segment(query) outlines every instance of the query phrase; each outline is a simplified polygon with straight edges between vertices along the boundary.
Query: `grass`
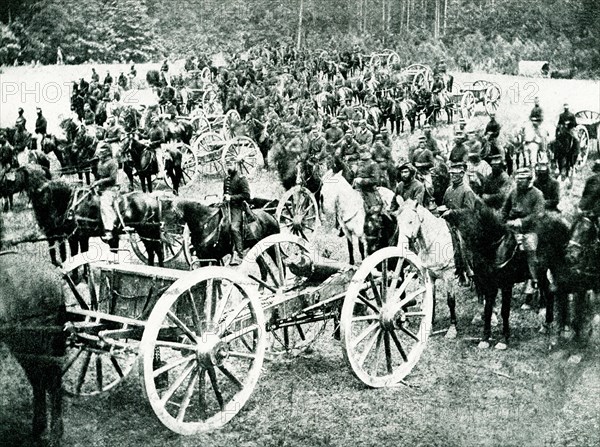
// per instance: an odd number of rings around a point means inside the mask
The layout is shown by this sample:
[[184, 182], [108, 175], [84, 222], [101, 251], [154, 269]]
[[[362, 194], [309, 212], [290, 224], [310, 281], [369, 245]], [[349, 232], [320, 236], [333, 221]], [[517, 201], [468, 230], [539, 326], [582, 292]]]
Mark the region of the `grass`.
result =
[[[216, 446], [388, 446], [404, 444], [418, 446], [600, 446], [600, 408], [597, 398], [600, 387], [599, 343], [595, 337], [587, 349], [577, 349], [568, 343], [550, 351], [548, 338], [537, 333], [540, 321], [536, 313], [519, 310], [520, 300], [517, 287], [511, 317], [513, 336], [509, 351], [479, 350], [476, 344], [483, 328], [470, 322], [480, 309], [471, 290], [463, 289], [457, 303], [459, 337], [456, 341], [433, 335], [420, 361], [406, 380], [407, 385], [377, 390], [366, 389], [353, 375], [343, 358], [341, 344], [332, 338], [331, 323], [316, 344], [314, 352], [292, 359], [282, 358], [266, 363], [259, 383], [248, 403], [230, 423], [217, 432], [188, 437], [174, 435], [158, 423], [144, 398], [138, 374], [134, 371], [115, 392], [89, 399], [65, 399], [65, 445], [70, 446]], [[459, 83], [483, 78], [497, 81], [502, 87], [503, 101], [497, 117], [505, 130], [515, 127], [525, 120], [532, 105], [522, 101], [524, 96], [537, 88], [548, 121], [556, 119], [562, 105], [564, 92], [568, 92], [573, 111], [597, 108], [600, 86], [589, 81], [535, 80], [513, 77], [469, 74], [456, 76]], [[22, 372], [11, 358], [0, 369], [0, 446], [28, 445], [31, 391]], [[335, 259], [346, 260], [346, 245], [329, 226], [315, 236], [314, 244], [319, 252], [327, 248]], [[253, 195], [280, 198], [283, 191], [274, 175], [269, 173], [252, 185]], [[577, 204], [588, 168], [577, 175], [573, 188], [562, 196], [561, 208], [570, 213]], [[222, 187], [219, 180], [203, 181], [183, 194], [197, 197], [220, 192]], [[23, 212], [7, 218], [14, 231], [31, 231], [31, 217]], [[439, 301], [434, 330], [444, 329], [450, 323], [446, 305]], [[402, 137], [396, 143], [394, 157], [400, 156], [417, 139], [416, 135]], [[438, 138], [449, 140], [451, 131], [444, 127], [435, 131]], [[478, 115], [468, 126], [485, 126], [486, 116]], [[566, 362], [573, 352], [584, 357], [578, 364]], [[511, 89], [521, 92], [521, 101], [513, 101]], [[45, 243], [31, 248], [45, 254]], [[496, 327], [493, 336], [500, 337], [500, 327]], [[88, 66], [75, 68], [87, 74]], [[15, 75], [7, 68], [6, 77]]]

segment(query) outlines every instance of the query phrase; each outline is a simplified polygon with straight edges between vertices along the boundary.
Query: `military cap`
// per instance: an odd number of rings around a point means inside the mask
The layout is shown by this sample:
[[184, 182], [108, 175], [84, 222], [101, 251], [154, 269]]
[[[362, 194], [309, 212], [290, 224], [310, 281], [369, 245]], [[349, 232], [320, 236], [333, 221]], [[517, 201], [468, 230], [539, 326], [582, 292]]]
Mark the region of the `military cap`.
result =
[[494, 155], [490, 157], [490, 164], [493, 165], [504, 165], [504, 161], [502, 155], [498, 154], [500, 155]]
[[525, 167], [526, 168], [521, 168], [516, 171], [515, 176], [516, 179], [530, 179], [533, 177], [532, 173], [530, 169]]
[[466, 168], [466, 167], [465, 163], [461, 162], [452, 162], [449, 169], [450, 173], [457, 173], [464, 172]]

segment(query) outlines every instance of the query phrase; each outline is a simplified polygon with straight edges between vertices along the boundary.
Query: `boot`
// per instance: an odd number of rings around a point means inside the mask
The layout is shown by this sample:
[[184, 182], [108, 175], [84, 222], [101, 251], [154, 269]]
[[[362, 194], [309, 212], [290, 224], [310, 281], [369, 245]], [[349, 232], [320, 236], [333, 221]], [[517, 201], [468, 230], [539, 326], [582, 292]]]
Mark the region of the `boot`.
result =
[[237, 252], [234, 252], [230, 262], [229, 265], [232, 266], [237, 266], [241, 264], [242, 260], [242, 258], [240, 254], [236, 251]]

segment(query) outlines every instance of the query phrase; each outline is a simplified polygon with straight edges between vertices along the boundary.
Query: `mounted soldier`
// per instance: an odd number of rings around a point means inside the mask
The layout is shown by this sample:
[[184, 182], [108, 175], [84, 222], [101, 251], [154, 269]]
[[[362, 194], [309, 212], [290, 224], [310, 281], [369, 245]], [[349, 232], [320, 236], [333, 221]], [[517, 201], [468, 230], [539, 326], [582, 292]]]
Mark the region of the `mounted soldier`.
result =
[[[477, 199], [474, 193], [468, 184], [464, 181], [466, 165], [462, 162], [453, 162], [450, 167], [451, 184], [444, 195], [442, 211], [443, 211], [442, 217], [447, 217], [457, 210], [473, 210], [475, 206]], [[451, 232], [454, 249], [456, 272], [460, 283], [464, 285], [468, 283], [468, 277], [472, 276], [469, 257], [466, 251], [460, 235], [455, 228], [451, 228]]]
[[95, 114], [91, 108], [90, 104], [85, 102], [84, 106], [84, 110], [83, 121], [85, 125], [91, 125], [95, 124]]
[[513, 184], [508, 174], [506, 173], [504, 160], [501, 155], [494, 155], [491, 160], [491, 174], [484, 179], [481, 198], [486, 205], [497, 210], [501, 209], [513, 188]]
[[120, 143], [123, 137], [124, 132], [122, 127], [118, 123], [116, 117], [110, 116], [107, 121], [107, 128], [105, 136], [104, 141], [110, 145], [112, 149], [113, 157], [120, 163], [121, 152]]
[[37, 107], [36, 109], [37, 115], [35, 127], [35, 133], [37, 137], [37, 149], [42, 149], [43, 145], [47, 132], [47, 119], [43, 116], [41, 108]]
[[577, 125], [577, 121], [575, 116], [569, 109], [569, 104], [565, 103], [563, 107], [564, 108], [563, 112], [559, 115], [559, 119], [557, 125], [556, 135], [558, 136], [562, 129], [566, 130], [573, 138], [577, 139], [574, 134], [573, 130]]
[[497, 122], [495, 113], [489, 113], [490, 120], [486, 126], [485, 131], [485, 137], [490, 146], [486, 145], [485, 152], [482, 156], [487, 159], [490, 155], [495, 155], [502, 152], [501, 151], [498, 144], [498, 140], [500, 133], [501, 129], [501, 125]]
[[456, 131], [454, 141], [454, 146], [451, 151], [449, 157], [449, 161], [452, 163], [466, 163], [468, 155], [468, 149], [465, 143], [465, 134], [461, 131]]
[[423, 183], [416, 179], [416, 169], [409, 161], [402, 161], [398, 168], [399, 174], [399, 181], [397, 187], [396, 185], [395, 194], [390, 209], [391, 211], [395, 211], [399, 209], [399, 198], [403, 201], [409, 200], [413, 200], [422, 205], [424, 204], [425, 190]]
[[[371, 248], [376, 246], [379, 241], [379, 233], [382, 228], [383, 201], [377, 189], [379, 182], [379, 168], [377, 163], [372, 160], [371, 152], [367, 150], [361, 152], [357, 171], [353, 183], [353, 187], [360, 191], [363, 199], [365, 214], [365, 232], [368, 245], [367, 253], [370, 254]], [[366, 228], [371, 228], [371, 231], [366, 231]]]
[[392, 149], [392, 145], [393, 145], [391, 137], [390, 137], [388, 129], [384, 126], [381, 130], [382, 142], [385, 146], [391, 149]]
[[26, 126], [26, 119], [24, 116], [24, 112], [23, 108], [19, 107], [18, 110], [18, 116], [15, 123], [15, 127], [18, 127], [20, 124], [25, 130]]
[[546, 211], [550, 211], [559, 212], [558, 205], [560, 201], [560, 186], [558, 181], [551, 175], [549, 165], [548, 163], [538, 163], [536, 166], [536, 177], [533, 186], [542, 192], [545, 202], [545, 207]]
[[382, 135], [378, 134], [375, 138], [375, 141], [371, 150], [373, 160], [378, 164], [380, 171], [380, 182], [379, 186], [385, 187], [392, 190], [396, 180], [395, 170], [390, 148], [384, 145], [382, 141]]
[[425, 124], [423, 128], [424, 132], [425, 140], [425, 146], [431, 151], [434, 156], [442, 156], [442, 153], [440, 149], [437, 141], [432, 135], [432, 128], [430, 124]]
[[251, 196], [249, 185], [247, 179], [238, 172], [237, 160], [229, 160], [225, 166], [227, 175], [224, 180], [223, 195], [223, 201], [229, 205], [231, 226], [231, 235], [233, 242], [234, 250], [230, 265], [234, 266], [241, 264], [243, 253], [243, 216], [246, 202], [250, 200]]
[[539, 104], [539, 97], [535, 97], [534, 100], [534, 106], [531, 111], [529, 116], [529, 120], [533, 123], [534, 127], [538, 127], [543, 121], [543, 111]]
[[100, 212], [105, 234], [101, 239], [105, 242], [114, 239], [113, 229], [117, 221], [117, 215], [115, 210], [114, 203], [118, 194], [117, 178], [118, 172], [118, 166], [116, 161], [112, 156], [112, 151], [109, 144], [104, 143], [99, 146], [96, 154], [99, 159], [96, 175], [96, 179], [91, 185], [92, 190], [97, 188], [100, 196]]
[[596, 160], [592, 168], [593, 173], [586, 181], [579, 205], [579, 210], [588, 215], [594, 220], [596, 224], [600, 224], [598, 220], [600, 216], [600, 160]]
[[354, 138], [357, 143], [361, 146], [361, 150], [368, 150], [373, 142], [373, 134], [367, 127], [367, 121], [364, 119], [359, 119], [359, 128], [356, 130]]
[[537, 276], [536, 272], [537, 262], [536, 252], [537, 246], [537, 235], [529, 231], [536, 219], [545, 212], [545, 200], [543, 194], [540, 190], [533, 186], [533, 176], [530, 168], [519, 168], [516, 173], [516, 178], [517, 186], [510, 194], [502, 209], [503, 217], [509, 226], [515, 228], [517, 241], [522, 249], [526, 253], [529, 268], [533, 284], [529, 284], [525, 293], [529, 294], [533, 293], [532, 286], [534, 287], [537, 282]]
[[356, 174], [358, 167], [358, 162], [361, 151], [361, 148], [354, 138], [352, 130], [347, 130], [341, 143], [336, 151], [336, 155], [341, 156], [351, 170]]

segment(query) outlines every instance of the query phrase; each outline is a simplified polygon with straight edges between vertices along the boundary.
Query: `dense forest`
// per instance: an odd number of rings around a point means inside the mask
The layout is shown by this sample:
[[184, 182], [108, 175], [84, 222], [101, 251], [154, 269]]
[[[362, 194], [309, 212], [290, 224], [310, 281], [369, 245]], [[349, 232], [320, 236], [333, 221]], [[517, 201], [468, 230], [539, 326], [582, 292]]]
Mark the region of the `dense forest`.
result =
[[358, 43], [365, 53], [384, 48], [394, 48], [406, 62], [430, 63], [443, 56], [453, 68], [485, 70], [502, 73], [515, 73], [520, 59], [550, 60], [553, 68], [576, 70], [578, 77], [600, 76], [600, 0], [245, 0], [3, 0], [0, 12], [0, 64], [24, 63], [39, 59], [42, 63], [54, 63], [59, 45], [68, 64], [89, 61], [157, 61], [166, 56], [181, 57], [199, 52], [242, 51], [257, 44], [276, 45], [283, 43], [310, 49], [325, 48], [348, 48]]

